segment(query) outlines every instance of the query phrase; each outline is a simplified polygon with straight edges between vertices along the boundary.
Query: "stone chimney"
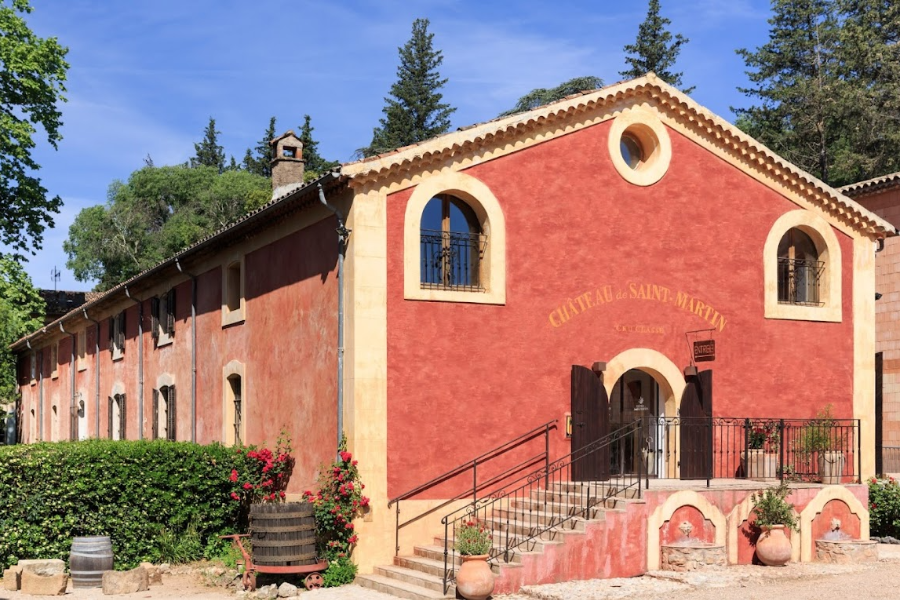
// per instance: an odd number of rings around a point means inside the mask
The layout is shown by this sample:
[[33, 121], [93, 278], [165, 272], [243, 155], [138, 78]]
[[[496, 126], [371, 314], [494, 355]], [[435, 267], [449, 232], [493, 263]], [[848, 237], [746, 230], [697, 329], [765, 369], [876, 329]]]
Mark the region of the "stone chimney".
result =
[[273, 150], [273, 159], [271, 163], [273, 195], [273, 199], [281, 196], [303, 185], [304, 167], [304, 161], [302, 157], [302, 141], [290, 130], [269, 142]]

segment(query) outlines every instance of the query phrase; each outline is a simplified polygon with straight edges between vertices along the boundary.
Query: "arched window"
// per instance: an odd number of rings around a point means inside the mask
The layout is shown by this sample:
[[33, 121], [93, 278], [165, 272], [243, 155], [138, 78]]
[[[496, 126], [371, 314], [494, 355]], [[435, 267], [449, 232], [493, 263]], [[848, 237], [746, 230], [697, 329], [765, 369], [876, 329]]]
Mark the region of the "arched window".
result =
[[424, 208], [421, 220], [420, 250], [421, 266], [420, 276], [423, 289], [434, 289], [464, 291], [483, 291], [482, 262], [488, 238], [482, 230], [478, 217], [472, 207], [462, 200], [449, 194], [441, 194], [431, 199]]
[[175, 384], [161, 385], [159, 388], [153, 391], [153, 439], [164, 439], [172, 441], [176, 440]]
[[800, 229], [795, 227], [788, 230], [780, 240], [777, 251], [778, 259], [778, 303], [809, 305], [820, 305], [820, 283], [824, 269], [824, 262], [819, 259], [819, 253], [811, 237]]

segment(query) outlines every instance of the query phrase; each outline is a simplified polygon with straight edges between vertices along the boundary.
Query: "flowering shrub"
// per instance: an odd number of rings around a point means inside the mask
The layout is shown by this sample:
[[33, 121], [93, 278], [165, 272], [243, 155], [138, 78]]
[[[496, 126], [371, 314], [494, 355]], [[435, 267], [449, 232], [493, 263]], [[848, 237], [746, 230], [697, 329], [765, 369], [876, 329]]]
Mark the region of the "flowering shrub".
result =
[[232, 500], [246, 505], [254, 503], [282, 501], [285, 497], [285, 491], [294, 465], [290, 438], [283, 430], [277, 441], [274, 452], [267, 448], [257, 448], [253, 446], [235, 448], [237, 466], [232, 469], [229, 479], [232, 488], [229, 494]]
[[314, 506], [320, 556], [341, 564], [347, 561], [340, 560], [349, 558], [353, 545], [359, 541], [352, 522], [369, 505], [369, 499], [361, 494], [364, 487], [359, 478], [358, 463], [347, 450], [343, 442], [339, 456], [330, 467], [322, 467], [319, 475], [317, 492], [307, 491], [303, 494], [304, 499]]
[[892, 477], [880, 480], [873, 477], [868, 481], [869, 495], [869, 502], [870, 532], [872, 536], [879, 537], [891, 536], [900, 539], [900, 484]]
[[488, 554], [492, 545], [492, 536], [490, 530], [483, 524], [477, 521], [471, 520], [462, 522], [462, 524], [456, 528], [455, 535], [455, 549], [462, 555], [484, 555]]

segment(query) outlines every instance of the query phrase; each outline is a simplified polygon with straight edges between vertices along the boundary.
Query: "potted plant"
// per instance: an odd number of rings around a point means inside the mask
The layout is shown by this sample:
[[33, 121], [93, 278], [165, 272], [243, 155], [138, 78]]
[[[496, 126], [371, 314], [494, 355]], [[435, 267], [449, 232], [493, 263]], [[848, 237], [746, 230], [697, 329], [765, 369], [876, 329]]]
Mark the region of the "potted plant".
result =
[[782, 566], [791, 560], [791, 541], [785, 536], [784, 528], [797, 529], [797, 521], [793, 504], [787, 502], [787, 498], [790, 493], [790, 489], [787, 483], [783, 481], [777, 486], [773, 486], [752, 494], [751, 498], [754, 505], [752, 512], [755, 516], [753, 526], [759, 530], [759, 534], [756, 544], [756, 555], [763, 564], [770, 566]]
[[777, 422], [771, 421], [754, 421], [748, 420], [746, 425], [747, 451], [741, 453], [744, 474], [747, 478], [760, 479], [771, 479], [777, 477], [777, 453], [780, 441]]
[[484, 600], [492, 593], [494, 586], [494, 576], [487, 561], [492, 544], [492, 538], [490, 530], [482, 523], [475, 520], [464, 520], [455, 528], [455, 547], [462, 559], [462, 564], [456, 576], [457, 589], [462, 596], [469, 600]]
[[828, 404], [818, 412], [816, 418], [804, 427], [803, 437], [801, 441], [803, 450], [811, 461], [815, 457], [818, 476], [824, 484], [840, 484], [842, 475], [844, 463], [843, 444], [843, 436], [832, 414], [832, 405]]

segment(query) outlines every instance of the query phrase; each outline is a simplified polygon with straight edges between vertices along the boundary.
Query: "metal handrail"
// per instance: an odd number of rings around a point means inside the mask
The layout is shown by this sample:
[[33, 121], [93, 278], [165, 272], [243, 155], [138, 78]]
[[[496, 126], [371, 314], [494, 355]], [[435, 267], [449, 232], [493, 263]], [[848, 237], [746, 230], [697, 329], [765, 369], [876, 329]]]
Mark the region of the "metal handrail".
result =
[[[533, 509], [512, 507], [513, 501], [531, 499], [533, 492], [540, 492], [540, 501], [545, 507], [551, 494], [549, 490], [551, 479], [559, 474], [559, 482], [570, 482], [570, 468], [574, 463], [602, 450], [607, 449], [615, 443], [637, 434], [640, 440], [643, 430], [643, 422], [639, 420], [622, 427], [599, 439], [545, 466], [496, 489], [480, 501], [475, 501], [448, 514], [441, 519], [444, 529], [444, 553], [443, 590], [446, 595], [455, 572], [450, 566], [456, 562], [456, 551], [450, 549], [451, 539], [455, 540], [457, 525], [464, 521], [487, 521], [497, 518], [505, 523], [500, 533], [506, 534], [502, 549], [492, 546], [489, 560], [495, 560], [502, 554], [503, 562], [510, 562], [514, 550], [547, 532], [589, 512], [592, 508], [614, 496], [635, 488], [637, 497], [641, 497], [641, 485], [645, 478], [642, 462], [638, 460], [638, 471], [626, 486], [622, 476], [622, 484], [609, 482], [589, 482], [586, 500], [568, 506], [569, 494], [561, 494], [565, 498], [566, 510], [545, 524], [536, 519]], [[516, 517], [528, 517], [527, 535], [510, 537], [510, 512]], [[603, 495], [591, 495], [598, 491], [604, 491]], [[524, 481], [519, 487], [511, 487]]]
[[[531, 466], [542, 460], [549, 466], [549, 431], [556, 428], [559, 419], [554, 419], [530, 430], [422, 484], [389, 500], [388, 508], [396, 504], [395, 531], [395, 552], [399, 553], [399, 530], [437, 511], [458, 500], [472, 496], [472, 502], [476, 502], [479, 490], [504, 479], [511, 474]], [[471, 488], [418, 515], [401, 523], [400, 518], [400, 501], [410, 498], [438, 484], [464, 473], [471, 468], [473, 473], [473, 483]], [[477, 465], [484, 464], [501, 454], [537, 437], [543, 433], [544, 438], [544, 451], [508, 469], [484, 482], [479, 483], [477, 477]]]

